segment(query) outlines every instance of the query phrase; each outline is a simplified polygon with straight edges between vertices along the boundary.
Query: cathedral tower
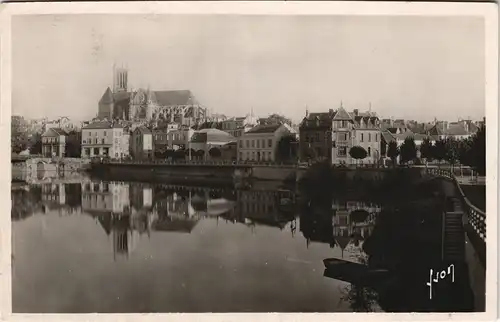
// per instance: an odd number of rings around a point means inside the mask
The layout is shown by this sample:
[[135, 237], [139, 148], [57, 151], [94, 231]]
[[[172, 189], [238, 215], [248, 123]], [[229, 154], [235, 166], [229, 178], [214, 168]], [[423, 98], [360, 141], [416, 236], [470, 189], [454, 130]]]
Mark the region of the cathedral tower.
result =
[[114, 64], [113, 69], [113, 91], [114, 93], [118, 92], [127, 91], [128, 81], [128, 69], [125, 67], [117, 67]]

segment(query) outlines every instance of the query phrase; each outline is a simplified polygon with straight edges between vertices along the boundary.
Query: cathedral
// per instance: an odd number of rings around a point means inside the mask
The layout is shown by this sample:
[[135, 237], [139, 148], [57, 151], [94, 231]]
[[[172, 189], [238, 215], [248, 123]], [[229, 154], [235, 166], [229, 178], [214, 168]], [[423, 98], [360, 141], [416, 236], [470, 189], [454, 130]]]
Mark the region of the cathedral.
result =
[[208, 118], [207, 109], [200, 106], [196, 99], [189, 90], [161, 91], [155, 91], [148, 88], [130, 89], [128, 86], [128, 69], [121, 67], [117, 68], [113, 67], [113, 88], [108, 87], [101, 98], [98, 105], [98, 118], [112, 120], [124, 120], [136, 122], [153, 121], [160, 121], [173, 122], [183, 125], [190, 126], [204, 121]]

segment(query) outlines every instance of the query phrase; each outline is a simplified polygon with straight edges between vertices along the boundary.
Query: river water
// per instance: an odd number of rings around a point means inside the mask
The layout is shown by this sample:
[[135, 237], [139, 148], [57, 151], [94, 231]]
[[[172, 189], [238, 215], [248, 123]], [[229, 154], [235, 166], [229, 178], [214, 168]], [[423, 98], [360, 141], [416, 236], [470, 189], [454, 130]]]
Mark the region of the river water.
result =
[[81, 313], [88, 312], [111, 313], [170, 312], [329, 312], [382, 311], [374, 291], [357, 288], [339, 279], [325, 277], [323, 259], [336, 258], [356, 263], [367, 263], [367, 256], [363, 250], [363, 243], [372, 233], [376, 219], [381, 210], [380, 205], [358, 200], [332, 200], [331, 207], [305, 211], [290, 205], [295, 197], [272, 186], [246, 190], [174, 186], [127, 182], [107, 182], [86, 178], [34, 183], [12, 190], [13, 286], [13, 313]]

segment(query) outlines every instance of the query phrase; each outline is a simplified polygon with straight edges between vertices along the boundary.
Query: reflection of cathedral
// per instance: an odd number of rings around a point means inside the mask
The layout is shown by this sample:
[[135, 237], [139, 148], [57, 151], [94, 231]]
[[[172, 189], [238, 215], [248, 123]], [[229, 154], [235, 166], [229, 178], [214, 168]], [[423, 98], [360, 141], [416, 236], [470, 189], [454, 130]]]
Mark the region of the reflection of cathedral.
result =
[[128, 81], [128, 70], [125, 68], [115, 68], [113, 72], [113, 89], [108, 87], [98, 103], [98, 118], [116, 119], [134, 121], [139, 121], [162, 120], [190, 126], [202, 122], [208, 117], [206, 108], [201, 107], [193, 95], [190, 90], [158, 91], [148, 89], [130, 89]]

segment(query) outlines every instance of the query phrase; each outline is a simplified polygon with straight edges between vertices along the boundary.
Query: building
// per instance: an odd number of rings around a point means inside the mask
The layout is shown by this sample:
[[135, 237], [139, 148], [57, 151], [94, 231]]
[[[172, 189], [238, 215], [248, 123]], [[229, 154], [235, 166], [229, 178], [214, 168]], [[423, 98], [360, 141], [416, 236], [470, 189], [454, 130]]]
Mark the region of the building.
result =
[[162, 129], [155, 129], [152, 131], [153, 137], [153, 142], [154, 146], [153, 148], [156, 154], [157, 153], [162, 153], [168, 150], [168, 133], [169, 133], [168, 129], [164, 128]]
[[431, 128], [427, 130], [426, 134], [430, 136], [435, 140], [445, 139], [450, 137], [459, 140], [467, 139], [476, 133], [479, 129], [477, 124], [471, 120], [460, 120], [457, 122], [449, 122], [443, 121], [435, 122], [435, 125]]
[[195, 132], [190, 139], [188, 149], [191, 150], [190, 155], [191, 159], [199, 159], [206, 160], [221, 159], [222, 153], [221, 149], [229, 143], [237, 141], [236, 139], [229, 134], [221, 130], [211, 128], [209, 129], [205, 129]]
[[66, 150], [66, 145], [68, 134], [63, 130], [59, 128], [48, 128], [42, 135], [42, 155], [45, 157], [64, 157]]
[[244, 117], [234, 117], [226, 120], [222, 122], [221, 130], [225, 131], [234, 137], [238, 138], [253, 127], [257, 125], [257, 118], [250, 114]]
[[76, 130], [77, 130], [77, 126], [71, 122], [69, 118], [67, 117], [60, 117], [59, 119], [51, 121], [46, 121], [43, 125], [43, 127], [44, 131], [45, 131], [51, 128], [59, 128], [65, 131], [66, 132], [70, 132]]
[[139, 160], [144, 159], [148, 159], [150, 160], [154, 158], [154, 152], [153, 135], [150, 129], [143, 126], [139, 126], [132, 133], [130, 140], [130, 152], [132, 157]]
[[131, 89], [128, 82], [128, 69], [114, 67], [113, 72], [113, 89], [107, 88], [98, 103], [98, 118], [110, 120], [114, 119], [136, 121], [158, 121], [165, 120], [169, 122], [175, 122], [182, 125], [191, 126], [201, 122], [209, 117], [207, 109], [202, 107], [198, 102], [190, 90], [157, 91], [147, 88]]
[[331, 162], [332, 142], [332, 122], [335, 115], [334, 110], [330, 109], [329, 112], [321, 113], [308, 113], [306, 110], [306, 117], [304, 118], [299, 126], [299, 159], [303, 161], [323, 159], [325, 158]]
[[107, 121], [99, 121], [87, 125], [82, 128], [81, 146], [82, 150], [81, 157], [86, 158], [97, 156], [102, 157], [121, 158], [129, 156], [129, 144], [130, 136], [127, 128], [117, 123], [114, 124]]
[[277, 147], [280, 140], [283, 137], [294, 133], [291, 127], [286, 124], [272, 124], [268, 125], [257, 125], [238, 138], [238, 161], [277, 161]]
[[[361, 113], [356, 109], [351, 113], [347, 113], [342, 104], [333, 117], [332, 128], [332, 164], [364, 164], [362, 163], [374, 164], [380, 162], [380, 145], [381, 137], [380, 122], [378, 116], [374, 113], [370, 111], [365, 113]], [[361, 160], [357, 160], [351, 157], [349, 153], [351, 148], [355, 146], [359, 146], [363, 148], [367, 151], [367, 157]]]
[[191, 128], [187, 127], [182, 127], [176, 130], [173, 130], [167, 133], [168, 147], [168, 149], [173, 150], [179, 150], [187, 149], [189, 141], [195, 132], [196, 131]]

